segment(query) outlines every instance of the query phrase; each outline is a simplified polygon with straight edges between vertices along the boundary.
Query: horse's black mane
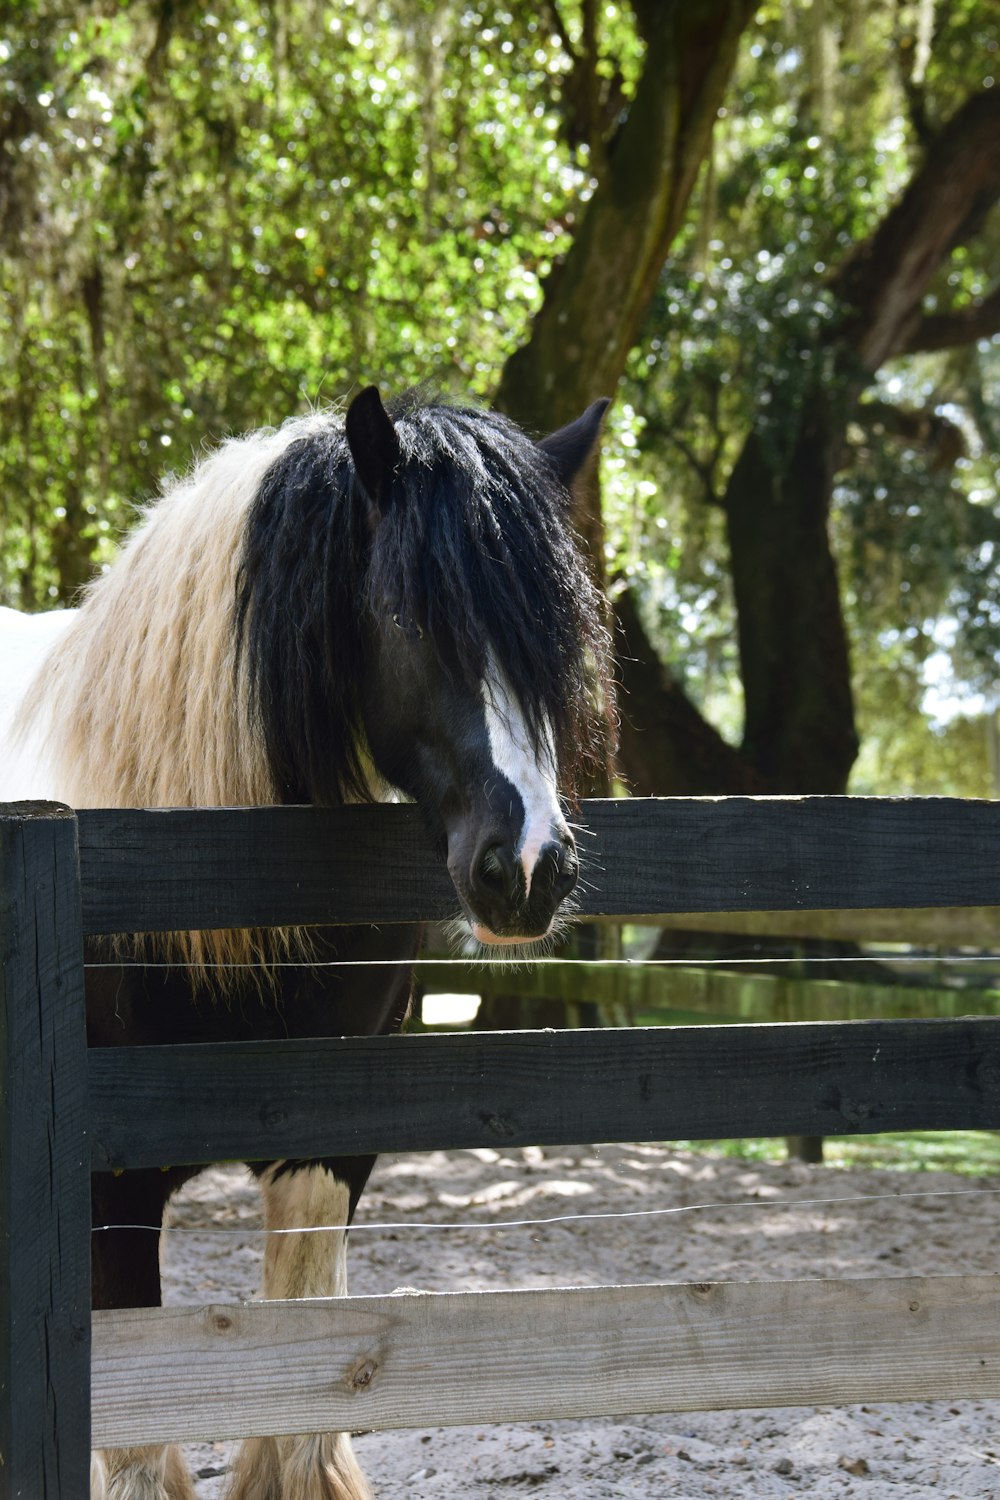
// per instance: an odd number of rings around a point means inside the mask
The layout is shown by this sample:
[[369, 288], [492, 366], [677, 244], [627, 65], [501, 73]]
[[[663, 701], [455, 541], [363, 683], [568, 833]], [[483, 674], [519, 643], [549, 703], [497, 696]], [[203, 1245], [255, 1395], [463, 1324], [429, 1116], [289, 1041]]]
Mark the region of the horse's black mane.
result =
[[601, 602], [568, 522], [569, 498], [546, 454], [507, 419], [495, 413], [420, 401], [414, 393], [389, 407], [405, 460], [374, 529], [370, 502], [357, 479], [343, 428], [332, 419], [294, 439], [264, 477], [247, 515], [235, 611], [237, 654], [249, 672], [251, 702], [283, 799], [338, 802], [365, 789], [357, 738], [364, 676], [365, 611], [390, 611], [430, 635], [450, 669], [472, 684], [481, 681], [491, 655], [521, 703], [536, 741], [546, 719], [553, 729], [563, 788], [573, 792], [604, 755], [609, 653]]

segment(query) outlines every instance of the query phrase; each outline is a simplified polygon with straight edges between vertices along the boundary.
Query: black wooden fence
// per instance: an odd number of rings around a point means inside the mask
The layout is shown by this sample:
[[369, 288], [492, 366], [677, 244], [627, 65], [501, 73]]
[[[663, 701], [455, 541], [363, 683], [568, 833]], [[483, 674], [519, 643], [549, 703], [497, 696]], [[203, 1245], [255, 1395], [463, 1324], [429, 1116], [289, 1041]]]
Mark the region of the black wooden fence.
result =
[[[975, 1019], [433, 1036], [86, 1051], [83, 1003], [84, 935], [213, 927], [442, 919], [454, 911], [450, 887], [412, 808], [72, 812], [47, 804], [0, 807], [0, 1498], [77, 1500], [86, 1493], [91, 1424], [89, 1169], [398, 1150], [774, 1135], [841, 1135], [886, 1130], [1000, 1128], [1000, 1019]], [[1000, 1394], [1000, 1335], [992, 1277], [825, 1284], [823, 1311], [788, 1282], [770, 1288], [614, 1288], [585, 1293], [522, 1293], [526, 1347], [546, 1299], [562, 1298], [554, 1327], [574, 1327], [588, 1352], [615, 1319], [644, 1333], [649, 1349], [632, 1346], [622, 1393], [547, 1332], [537, 1353], [545, 1412], [519, 1360], [507, 1388], [474, 1395], [476, 1418], [507, 1419], [526, 1400], [533, 1415], [567, 1415], [588, 1410], [667, 1410], [689, 1405], [765, 1405], [788, 1399], [790, 1378], [800, 1401]], [[592, 802], [583, 808], [584, 914], [627, 918], [680, 912], [1000, 906], [1000, 805], [937, 799], [808, 798]], [[458, 1398], [449, 1417], [432, 1391], [414, 1407], [403, 1347], [418, 1319], [420, 1356], [426, 1361], [430, 1317], [454, 1351], [453, 1318], [469, 1328], [468, 1298], [411, 1299], [346, 1299], [330, 1313], [332, 1337], [366, 1347], [377, 1324], [385, 1378], [341, 1382], [334, 1397], [301, 1392], [294, 1430], [265, 1390], [254, 1413], [210, 1407], [203, 1391], [145, 1400], [141, 1388], [171, 1347], [185, 1370], [211, 1364], [210, 1387], [230, 1398], [217, 1364], [219, 1339], [260, 1338], [267, 1307], [211, 1314], [102, 1314], [95, 1319], [94, 1440], [108, 1444], [308, 1429], [311, 1422], [374, 1427], [470, 1419]], [[683, 1326], [722, 1315], [741, 1324], [739, 1352], [696, 1338], [684, 1352], [671, 1344], [679, 1295], [685, 1295]], [[842, 1303], [845, 1330], [832, 1350], [820, 1339], [820, 1323], [836, 1325]], [[816, 1319], [809, 1340], [781, 1341], [801, 1317]], [[395, 1388], [388, 1325], [402, 1332]], [[745, 1345], [749, 1306], [762, 1330], [754, 1350]], [[139, 1345], [142, 1380], [123, 1361]]]

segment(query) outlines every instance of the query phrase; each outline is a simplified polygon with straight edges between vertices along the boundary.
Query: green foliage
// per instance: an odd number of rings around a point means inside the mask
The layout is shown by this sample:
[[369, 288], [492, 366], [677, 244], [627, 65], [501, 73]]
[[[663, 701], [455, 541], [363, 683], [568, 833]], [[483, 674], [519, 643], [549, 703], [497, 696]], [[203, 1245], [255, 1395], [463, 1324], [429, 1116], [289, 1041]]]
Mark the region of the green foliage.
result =
[[912, 626], [907, 632], [886, 632], [882, 637], [856, 646], [855, 657], [862, 653], [866, 668], [859, 674], [857, 708], [862, 747], [852, 778], [852, 790], [859, 794], [994, 796], [1000, 791], [991, 750], [994, 718], [986, 703], [963, 697], [959, 683], [955, 693], [947, 693], [948, 714], [946, 720], [934, 713], [925, 680], [928, 663], [946, 668], [947, 655], [933, 652], [932, 644]]
[[[922, 1172], [946, 1171], [974, 1177], [992, 1176], [1000, 1172], [1000, 1141], [993, 1132], [958, 1131], [893, 1133], [856, 1137], [824, 1138], [824, 1162], [828, 1168], [852, 1168]], [[749, 1161], [781, 1161], [788, 1157], [784, 1141], [775, 1137], [720, 1142], [688, 1141], [674, 1143], [679, 1147]]]
[[[615, 482], [606, 507], [610, 565], [642, 590], [656, 643], [699, 703], [736, 740], [741, 732], [736, 627], [719, 502], [747, 432], [755, 427], [776, 470], [795, 437], [807, 393], [819, 378], [829, 396], [854, 375], [830, 357], [836, 329], [835, 272], [883, 218], [918, 162], [922, 139], [995, 72], [1000, 54], [1000, 22], [973, 4], [936, 8], [936, 29], [917, 69], [919, 7], [842, 2], [831, 6], [767, 5], [735, 78], [695, 209], [657, 290], [642, 345], [631, 353], [627, 385], [630, 442], [642, 483]], [[852, 785], [855, 790], [991, 791], [978, 729], [930, 727], [922, 709], [925, 664], [945, 648], [958, 681], [995, 702], [1000, 648], [1000, 574], [997, 569], [1000, 345], [996, 341], [891, 361], [851, 420], [830, 524], [843, 586], [865, 751]], [[960, 307], [991, 290], [1000, 249], [997, 213], [950, 257], [924, 311]]]
[[163, 468], [185, 464], [204, 439], [283, 418], [314, 402], [339, 398], [358, 380], [378, 378], [394, 389], [431, 377], [442, 387], [485, 394], [539, 299], [540, 283], [569, 232], [568, 205], [582, 179], [560, 139], [552, 95], [569, 63], [559, 38], [526, 7], [491, 12], [427, 1], [329, 6], [294, 0], [281, 5], [225, 0], [214, 6], [98, 3], [83, 10], [45, 0], [25, 11], [0, 44], [8, 129], [3, 158], [7, 204], [0, 283], [10, 329], [0, 343], [0, 464], [7, 477], [0, 597], [27, 605], [71, 595], [135, 501], [154, 491]]
[[[25, 0], [0, 20], [0, 601], [30, 607], [69, 601], [167, 471], [225, 432], [276, 421], [373, 378], [394, 389], [428, 379], [446, 391], [488, 397], [573, 237], [644, 63], [640, 32], [626, 3], [460, 4], [455, 0], [221, 0], [210, 8], [185, 0]], [[608, 569], [637, 585], [662, 654], [722, 729], [739, 738], [742, 706], [721, 494], [747, 432], [755, 425], [779, 464], [814, 378], [843, 379], [830, 360], [834, 272], [873, 229], [910, 176], [926, 139], [998, 67], [1000, 21], [977, 0], [930, 5], [893, 0], [765, 1], [748, 34], [694, 204], [655, 296], [614, 413], [603, 474]], [[981, 728], [959, 721], [932, 730], [922, 710], [928, 666], [945, 653], [957, 682], [992, 706], [1000, 637], [996, 475], [1000, 459], [1000, 344], [995, 341], [892, 362], [853, 413], [831, 521], [850, 629], [865, 750], [854, 781], [858, 790], [989, 790]], [[925, 311], [964, 306], [989, 291], [1000, 255], [996, 213], [951, 255]]]

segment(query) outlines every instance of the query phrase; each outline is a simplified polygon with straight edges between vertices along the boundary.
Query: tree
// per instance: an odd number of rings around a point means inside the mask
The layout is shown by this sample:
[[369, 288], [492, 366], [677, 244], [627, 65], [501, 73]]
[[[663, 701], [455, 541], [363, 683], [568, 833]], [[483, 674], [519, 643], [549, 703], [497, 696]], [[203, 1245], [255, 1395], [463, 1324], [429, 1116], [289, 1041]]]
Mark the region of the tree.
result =
[[100, 0], [88, 7], [41, 0], [21, 7], [0, 44], [0, 292], [7, 316], [0, 340], [0, 598], [16, 603], [68, 602], [170, 463], [181, 467], [206, 438], [276, 419], [372, 377], [394, 388], [432, 375], [441, 389], [491, 399], [539, 432], [618, 388], [598, 495], [583, 499], [579, 522], [607, 575], [625, 636], [623, 762], [637, 791], [842, 788], [855, 750], [855, 698], [874, 743], [896, 733], [904, 694], [877, 691], [891, 669], [918, 699], [924, 663], [944, 640], [960, 678], [982, 688], [1000, 647], [995, 479], [997, 359], [985, 337], [996, 323], [993, 86], [998, 23], [972, 0], [913, 5], [891, 0], [763, 0], [639, 0], [625, 6], [578, 0], [469, 6], [446, 0], [358, 0], [330, 9], [305, 0], [222, 0], [209, 11], [186, 0]]
[[[601, 92], [596, 0], [585, 0], [579, 48], [566, 41], [573, 69], [564, 91], [569, 129], [583, 128], [596, 182], [567, 252], [551, 274], [527, 340], [507, 359], [496, 395], [497, 404], [520, 422], [553, 427], [570, 420], [596, 397], [615, 390], [639, 333], [664, 263], [683, 221], [734, 66], [739, 39], [754, 9], [749, 0], [643, 0], [632, 7], [644, 50], [641, 71], [630, 98], [619, 101], [610, 121], [601, 121], [595, 103]], [[585, 118], [579, 126], [577, 99], [586, 100]]]
[[311, 403], [344, 396], [360, 379], [378, 379], [391, 390], [431, 378], [442, 388], [486, 398], [506, 355], [518, 340], [550, 257], [572, 238], [566, 215], [585, 176], [561, 141], [551, 93], [568, 66], [559, 35], [535, 7], [519, 7], [502, 21], [463, 5], [424, 0], [317, 7], [309, 0], [224, 0], [208, 9], [185, 0], [99, 0], [87, 7], [37, 0], [22, 7], [0, 43], [0, 292], [7, 318], [0, 342], [0, 463], [5, 477], [0, 550], [0, 598], [17, 604], [67, 603], [169, 465], [183, 466], [204, 440], [283, 418]]
[[[837, 485], [850, 464], [849, 428], [871, 416], [873, 404], [858, 405], [885, 361], [926, 350], [969, 348], [1000, 330], [1000, 301], [995, 287], [971, 298], [966, 280], [953, 307], [928, 313], [921, 305], [968, 247], [975, 245], [988, 262], [990, 212], [1000, 194], [1000, 96], [989, 80], [935, 127], [923, 91], [915, 162], [906, 188], [869, 233], [841, 237], [839, 264], [821, 280], [784, 281], [785, 317], [762, 317], [760, 303], [747, 309], [767, 326], [766, 380], [751, 376], [756, 405], [740, 413], [750, 429], [737, 446], [723, 426], [718, 390], [701, 392], [703, 441], [694, 433], [672, 435], [709, 503], [724, 517], [745, 709], [740, 748], [724, 741], [660, 664], [633, 595], [618, 599], [618, 617], [629, 644], [621, 656], [626, 700], [622, 759], [637, 791], [735, 792], [843, 791], [857, 751], [847, 620], [829, 529]], [[998, 533], [994, 511], [963, 503], [964, 541], [990, 545]], [[922, 419], [911, 413], [908, 424], [949, 436], [952, 460], [963, 450], [954, 426], [932, 411]], [[800, 124], [799, 164], [822, 143], [814, 119]], [[991, 612], [992, 589], [978, 568], [979, 614]], [[947, 572], [952, 591], [961, 566], [953, 552]], [[704, 360], [708, 379], [719, 376], [717, 357]], [[902, 428], [908, 413], [892, 407], [892, 420]], [[805, 235], [809, 253], [816, 254], [816, 236]]]

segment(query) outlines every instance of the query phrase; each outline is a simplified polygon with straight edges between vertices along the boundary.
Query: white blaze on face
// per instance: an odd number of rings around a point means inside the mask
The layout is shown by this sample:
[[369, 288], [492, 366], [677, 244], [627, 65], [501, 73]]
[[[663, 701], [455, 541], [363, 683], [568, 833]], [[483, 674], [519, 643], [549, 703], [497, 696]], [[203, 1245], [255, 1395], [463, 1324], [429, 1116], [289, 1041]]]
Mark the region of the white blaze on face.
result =
[[563, 820], [558, 796], [554, 748], [548, 730], [540, 755], [533, 749], [523, 713], [506, 680], [492, 660], [482, 687], [486, 725], [492, 758], [496, 767], [516, 789], [524, 808], [524, 824], [514, 850], [524, 870], [526, 895], [530, 890], [532, 876], [541, 848], [559, 837]]

